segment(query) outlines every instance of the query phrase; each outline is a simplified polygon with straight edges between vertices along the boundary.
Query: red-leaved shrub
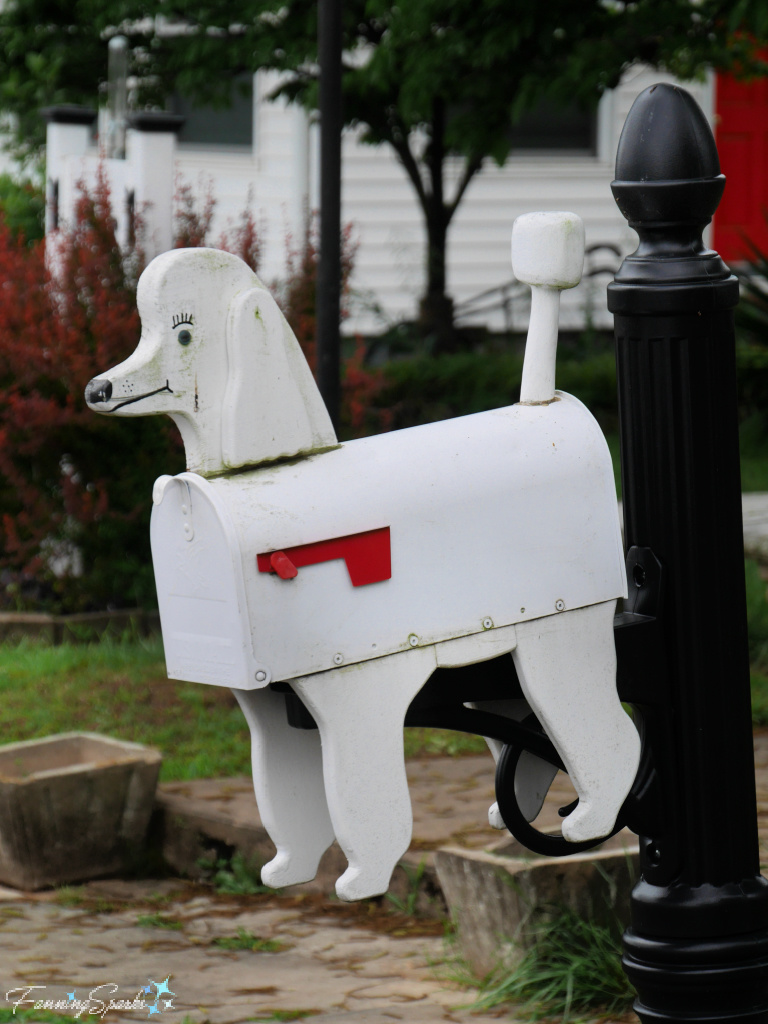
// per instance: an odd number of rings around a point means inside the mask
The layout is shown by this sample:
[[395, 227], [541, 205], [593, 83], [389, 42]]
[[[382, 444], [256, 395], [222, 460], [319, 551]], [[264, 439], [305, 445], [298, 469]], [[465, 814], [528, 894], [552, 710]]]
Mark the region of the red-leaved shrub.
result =
[[[316, 370], [316, 351], [317, 319], [316, 300], [319, 251], [318, 225], [316, 216], [310, 215], [306, 217], [304, 229], [297, 245], [290, 235], [287, 241], [286, 268], [286, 279], [278, 293], [283, 312], [294, 333], [314, 374]], [[341, 256], [341, 320], [346, 319], [350, 277], [352, 272], [357, 246], [353, 240], [351, 225], [346, 225], [342, 233]]]
[[54, 279], [47, 265], [44, 242], [25, 245], [0, 221], [0, 564], [5, 605], [69, 611], [110, 606], [152, 605], [155, 599], [148, 539], [147, 518], [152, 482], [161, 473], [183, 470], [183, 452], [171, 423], [138, 420], [127, 431], [124, 423], [92, 414], [82, 396], [88, 379], [125, 358], [135, 347], [140, 331], [134, 296], [139, 259], [124, 259], [116, 242], [106, 183], [101, 176], [92, 195], [81, 193], [74, 227], [55, 236], [49, 252], [57, 268]]
[[[82, 188], [74, 225], [50, 238], [47, 261], [44, 241], [26, 241], [0, 222], [0, 606], [68, 611], [155, 604], [148, 526], [152, 485], [158, 475], [184, 469], [183, 447], [174, 424], [166, 417], [135, 418], [130, 422], [93, 414], [84, 403], [84, 388], [90, 379], [124, 359], [134, 350], [141, 330], [134, 294], [143, 263], [140, 222], [126, 253], [117, 243], [106, 179], [100, 175], [92, 194]], [[317, 245], [311, 225], [297, 251], [289, 250], [285, 311], [310, 361], [314, 354]], [[375, 425], [367, 422], [369, 399], [380, 387], [379, 375], [364, 369], [361, 345], [346, 366], [342, 416], [347, 436], [386, 426], [386, 414], [378, 413]], [[209, 191], [200, 210], [190, 187], [178, 186], [177, 245], [207, 245], [215, 201]], [[247, 208], [237, 225], [219, 240], [219, 247], [235, 252], [257, 270], [260, 254], [259, 231]], [[344, 277], [347, 285], [355, 253], [346, 231]]]

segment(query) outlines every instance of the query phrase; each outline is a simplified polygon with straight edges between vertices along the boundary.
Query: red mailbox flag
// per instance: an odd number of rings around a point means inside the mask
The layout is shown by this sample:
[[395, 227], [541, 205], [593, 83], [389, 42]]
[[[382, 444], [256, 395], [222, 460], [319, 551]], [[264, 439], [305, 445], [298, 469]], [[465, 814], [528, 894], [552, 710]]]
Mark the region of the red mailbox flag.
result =
[[295, 578], [300, 567], [338, 559], [345, 561], [352, 584], [356, 587], [391, 579], [391, 561], [390, 528], [385, 527], [369, 531], [311, 543], [257, 555], [257, 565], [260, 572], [275, 573], [283, 580]]

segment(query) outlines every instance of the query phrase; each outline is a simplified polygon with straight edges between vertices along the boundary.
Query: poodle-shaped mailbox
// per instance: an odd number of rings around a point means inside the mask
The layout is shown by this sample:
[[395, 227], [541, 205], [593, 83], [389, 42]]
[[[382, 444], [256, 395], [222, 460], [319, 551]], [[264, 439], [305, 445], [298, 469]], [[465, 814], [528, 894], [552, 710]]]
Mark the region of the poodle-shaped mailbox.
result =
[[[616, 696], [613, 620], [616, 599], [625, 594], [626, 581], [610, 454], [594, 418], [577, 399], [553, 389], [560, 290], [579, 283], [583, 258], [583, 225], [574, 214], [550, 213], [519, 217], [513, 229], [513, 271], [534, 288], [520, 403], [511, 407], [339, 444], [300, 348], [271, 295], [238, 257], [207, 249], [174, 250], [157, 257], [142, 274], [137, 295], [143, 330], [136, 352], [87, 386], [89, 407], [106, 415], [170, 414], [184, 437], [188, 472], [156, 480], [150, 536], [169, 677], [231, 687], [251, 727], [254, 789], [263, 822], [278, 851], [261, 875], [273, 887], [314, 878], [320, 857], [336, 837], [350, 864], [336, 884], [341, 899], [359, 899], [386, 891], [393, 868], [410, 843], [412, 819], [403, 758], [403, 720], [410, 703], [437, 667], [465, 666], [511, 652], [523, 692], [568, 770], [580, 801], [563, 822], [563, 836], [573, 843], [609, 834], [637, 771], [639, 736]], [[521, 806], [534, 818], [556, 769], [530, 755], [521, 781]], [[288, 683], [312, 715], [318, 731], [291, 728], [278, 684]]]

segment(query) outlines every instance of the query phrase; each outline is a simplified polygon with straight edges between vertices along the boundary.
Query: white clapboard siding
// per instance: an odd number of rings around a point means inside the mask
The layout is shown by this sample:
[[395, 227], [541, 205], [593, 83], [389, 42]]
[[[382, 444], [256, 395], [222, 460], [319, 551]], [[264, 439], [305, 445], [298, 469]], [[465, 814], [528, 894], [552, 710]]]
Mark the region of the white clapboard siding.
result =
[[[587, 155], [549, 152], [513, 154], [501, 169], [489, 160], [468, 189], [451, 225], [448, 242], [448, 289], [462, 313], [461, 304], [487, 290], [500, 288], [511, 280], [510, 240], [513, 221], [518, 215], [539, 210], [571, 210], [585, 222], [587, 247], [609, 243], [625, 254], [634, 248], [637, 238], [617, 211], [610, 189], [617, 146], [623, 123], [636, 95], [650, 84], [671, 78], [637, 67], [629, 70], [618, 88], [604, 97], [599, 107], [597, 154]], [[300, 107], [268, 98], [280, 81], [274, 72], [255, 75], [253, 147], [177, 145], [175, 160], [176, 182], [192, 184], [201, 206], [208, 187], [217, 200], [211, 238], [215, 245], [225, 231], [231, 232], [249, 205], [259, 229], [262, 246], [260, 276], [269, 287], [285, 280], [287, 252], [300, 246], [308, 211], [317, 210], [319, 187], [319, 129]], [[344, 135], [342, 217], [351, 228], [356, 249], [346, 332], [375, 332], [394, 322], [417, 317], [419, 297], [424, 287], [425, 226], [412, 186], [389, 146], [364, 146], [357, 130], [347, 130]], [[606, 328], [612, 322], [605, 305], [607, 274], [563, 294], [561, 325], [577, 329], [589, 321]], [[686, 84], [709, 117], [713, 114], [712, 76], [706, 83]], [[496, 330], [507, 325], [500, 307], [493, 312], [462, 317], [462, 324], [483, 323]], [[523, 294], [512, 306], [512, 325], [523, 330], [527, 317], [527, 299]], [[460, 164], [448, 162], [446, 195], [451, 196]], [[606, 251], [596, 258], [600, 266], [619, 262]]]
[[[617, 210], [609, 187], [613, 178], [616, 147], [626, 115], [638, 92], [657, 81], [670, 79], [644, 69], [632, 69], [618, 89], [603, 100], [599, 114], [598, 154], [591, 156], [551, 153], [512, 155], [501, 169], [490, 161], [468, 189], [451, 226], [449, 236], [448, 287], [457, 304], [511, 280], [509, 245], [512, 224], [517, 215], [541, 209], [563, 209], [576, 211], [585, 222], [588, 246], [606, 243], [618, 246], [624, 255], [635, 247], [636, 237]], [[368, 148], [349, 135], [344, 148], [343, 217], [354, 225], [359, 242], [353, 284], [360, 301], [348, 329], [370, 330], [376, 320], [364, 303], [371, 295], [387, 315], [387, 319], [413, 318], [423, 283], [424, 243], [423, 219], [410, 185], [388, 147]], [[562, 326], [581, 327], [589, 316], [602, 327], [611, 325], [605, 302], [606, 277], [600, 277], [563, 294]], [[709, 116], [713, 112], [710, 83], [687, 85]], [[484, 322], [497, 329], [504, 325], [501, 309], [492, 315], [465, 319], [463, 323]], [[515, 326], [522, 328], [527, 312], [524, 301], [514, 317]], [[596, 254], [598, 264], [617, 259], [609, 253]]]

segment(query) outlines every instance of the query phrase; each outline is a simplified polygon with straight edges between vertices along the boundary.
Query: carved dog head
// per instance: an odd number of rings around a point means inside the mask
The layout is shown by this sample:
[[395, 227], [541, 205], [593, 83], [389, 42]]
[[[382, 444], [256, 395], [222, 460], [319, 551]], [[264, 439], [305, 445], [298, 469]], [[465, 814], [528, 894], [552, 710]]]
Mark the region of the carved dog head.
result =
[[336, 443], [334, 431], [297, 341], [269, 292], [242, 260], [221, 250], [199, 248], [171, 250], [155, 258], [140, 277], [137, 300], [143, 328], [137, 349], [126, 360], [89, 383], [84, 394], [91, 410], [108, 415], [138, 416], [165, 413], [175, 419], [184, 440], [188, 468], [205, 475], [328, 447]]

